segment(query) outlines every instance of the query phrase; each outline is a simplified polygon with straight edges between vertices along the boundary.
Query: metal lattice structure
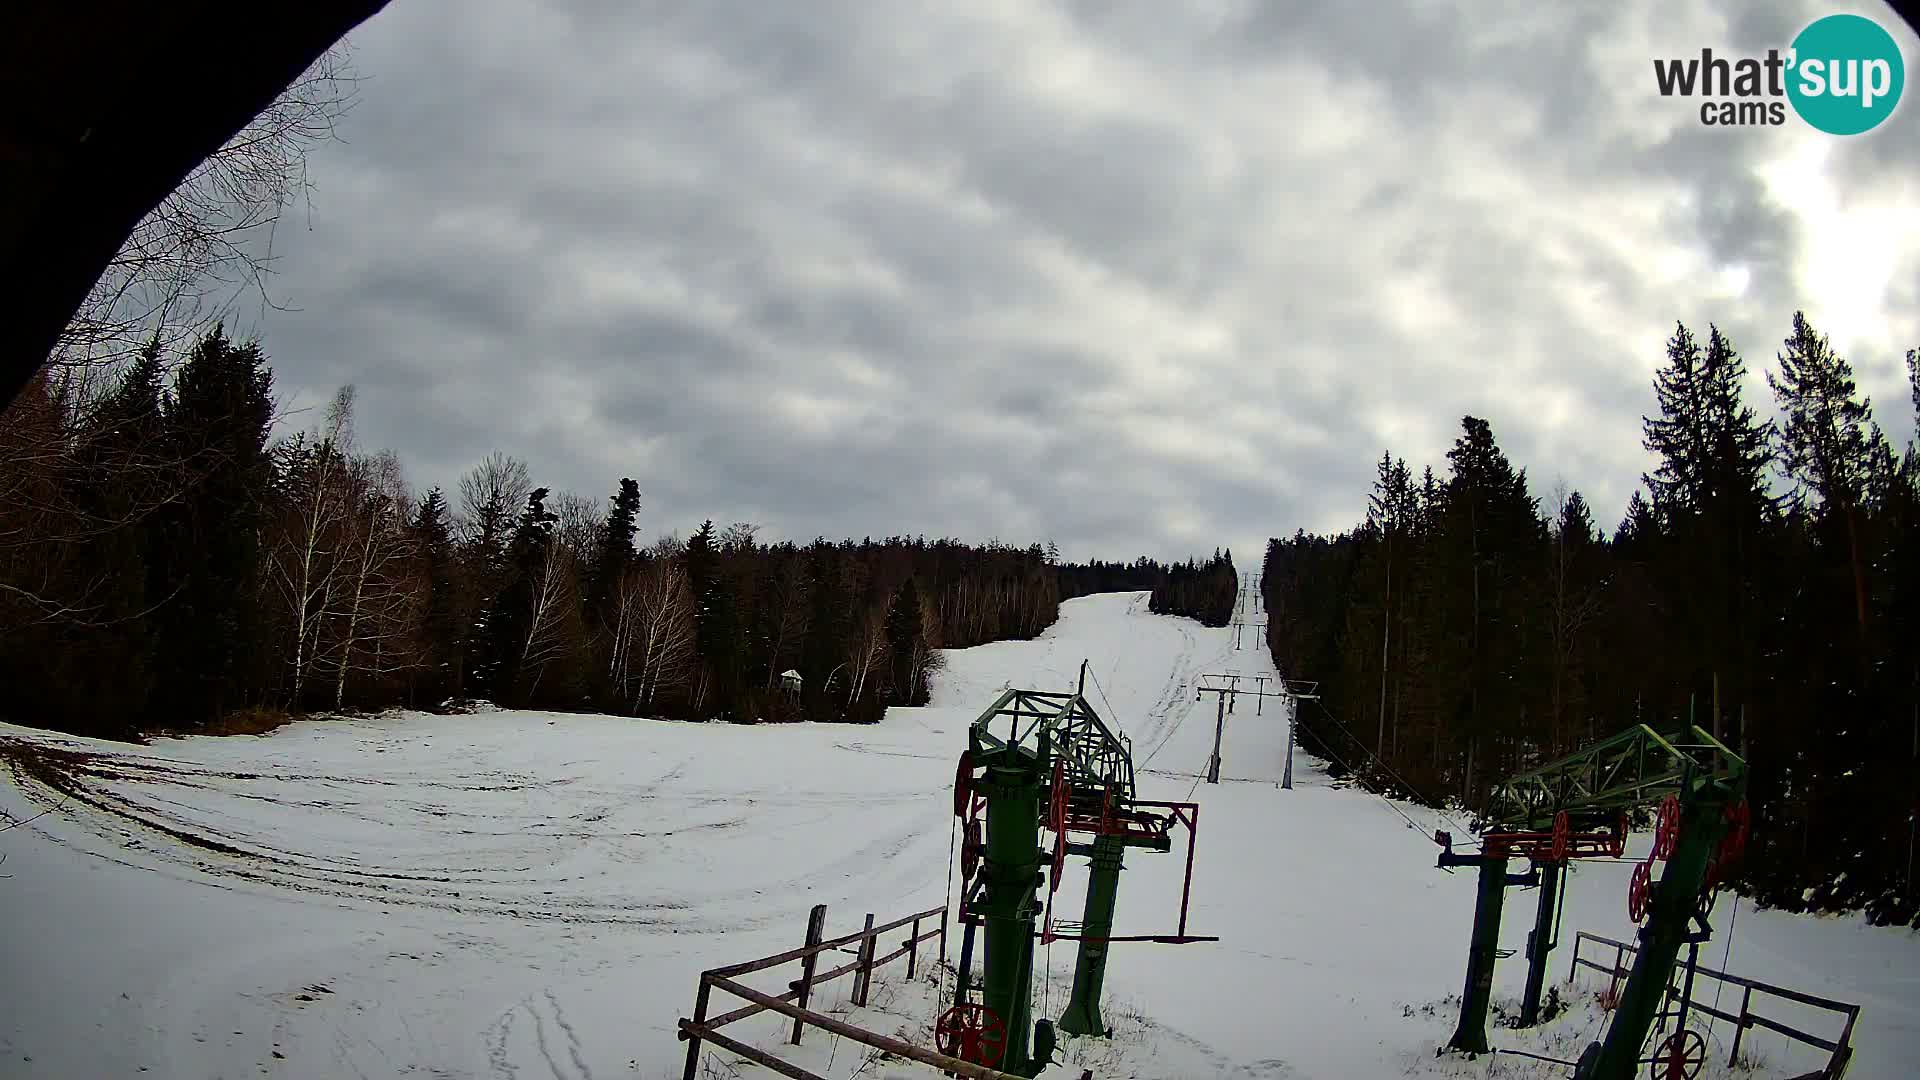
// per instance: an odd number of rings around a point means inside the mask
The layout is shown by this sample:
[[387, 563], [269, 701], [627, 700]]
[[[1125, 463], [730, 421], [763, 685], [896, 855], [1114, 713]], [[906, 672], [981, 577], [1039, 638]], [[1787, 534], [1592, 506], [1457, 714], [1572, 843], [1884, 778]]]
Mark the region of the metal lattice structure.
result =
[[1565, 757], [1511, 777], [1494, 787], [1486, 817], [1487, 825], [1520, 830], [1544, 830], [1553, 827], [1557, 814], [1563, 811], [1576, 818], [1602, 818], [1651, 804], [1669, 794], [1680, 795], [1689, 776], [1697, 782], [1743, 781], [1745, 762], [1699, 726], [1689, 725], [1675, 737], [1663, 736], [1643, 723]]
[[[955, 1002], [942, 1019], [969, 1030], [992, 1028], [1003, 1033], [997, 1068], [1031, 1077], [1050, 1060], [1056, 1029], [1053, 1022], [1032, 1016], [1031, 988], [1034, 942], [1067, 939], [1078, 943], [1073, 989], [1056, 1028], [1071, 1035], [1108, 1035], [1099, 1007], [1108, 947], [1119, 940], [1176, 943], [1218, 940], [1186, 934], [1187, 900], [1191, 884], [1194, 846], [1189, 838], [1179, 926], [1174, 934], [1113, 936], [1113, 915], [1125, 849], [1170, 850], [1176, 827], [1197, 831], [1198, 805], [1138, 800], [1130, 741], [1105, 723], [1082, 694], [1007, 688], [974, 722], [956, 773], [954, 813], [962, 819], [960, 919], [963, 933]], [[1055, 918], [1055, 899], [1069, 854], [1087, 858], [1091, 867], [1084, 911], [1077, 922]], [[983, 931], [985, 954], [978, 1002], [970, 1002], [975, 931]], [[1037, 845], [1043, 831], [1054, 834], [1050, 850]]]
[[[1656, 885], [1652, 878], [1653, 859], [1635, 872], [1628, 905], [1636, 920], [1647, 918], [1639, 959], [1603, 1048], [1596, 1043], [1579, 1072], [1581, 1079], [1625, 1080], [1652, 1020], [1658, 993], [1645, 988], [1665, 984], [1681, 943], [1698, 944], [1709, 932], [1699, 902], [1744, 843], [1746, 762], [1693, 723], [1665, 735], [1643, 724], [1496, 784], [1480, 824], [1480, 852], [1455, 853], [1450, 835], [1438, 834], [1441, 867], [1477, 867], [1479, 886], [1460, 1020], [1448, 1045], [1473, 1054], [1488, 1051], [1487, 1018], [1505, 889], [1518, 884], [1540, 888], [1535, 927], [1527, 946], [1529, 970], [1521, 1008], [1522, 1025], [1536, 1023], [1548, 955], [1554, 946], [1555, 902], [1569, 860], [1621, 857], [1629, 812], [1658, 803], [1661, 809], [1654, 854], [1669, 866]], [[1528, 873], [1508, 874], [1508, 861], [1515, 856], [1530, 860]]]
[[[1080, 694], [1008, 689], [974, 722], [969, 735], [969, 753], [983, 763], [995, 754], [1014, 753], [1039, 766], [1050, 755], [1064, 762], [1067, 781], [1072, 788], [1112, 791], [1118, 799], [1132, 800], [1135, 791], [1130, 739], [1111, 730]], [[996, 726], [1004, 729], [1004, 736], [995, 733]]]

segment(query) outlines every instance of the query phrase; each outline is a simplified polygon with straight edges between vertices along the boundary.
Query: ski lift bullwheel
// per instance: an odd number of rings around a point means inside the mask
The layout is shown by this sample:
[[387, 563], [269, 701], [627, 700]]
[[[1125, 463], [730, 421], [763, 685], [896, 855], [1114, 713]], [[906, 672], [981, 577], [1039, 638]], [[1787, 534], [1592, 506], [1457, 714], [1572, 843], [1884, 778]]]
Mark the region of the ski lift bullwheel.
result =
[[1550, 852], [1552, 861], [1557, 863], [1566, 861], [1569, 851], [1571, 836], [1570, 818], [1566, 810], [1561, 810], [1555, 816], [1553, 826]]
[[1706, 1056], [1706, 1042], [1699, 1032], [1689, 1029], [1679, 1029], [1661, 1042], [1650, 1061], [1650, 1075], [1657, 1080], [1693, 1080], [1702, 1069]]
[[1626, 834], [1628, 830], [1627, 816], [1622, 812], [1617, 822], [1614, 831], [1609, 835], [1607, 851], [1609, 856], [1616, 859], [1620, 858], [1624, 855]]
[[1064, 873], [1067, 844], [1066, 834], [1062, 832], [1056, 834], [1055, 843], [1052, 853], [1049, 880], [1049, 892], [1053, 893], [1058, 891]]
[[1729, 806], [1725, 813], [1728, 824], [1728, 830], [1720, 848], [1720, 861], [1730, 864], [1738, 861], [1743, 854], [1749, 837], [1751, 821], [1751, 813], [1749, 805], [1744, 799]]
[[965, 817], [972, 798], [974, 783], [974, 764], [971, 750], [961, 752], [958, 760], [954, 790], [954, 816]]
[[949, 1008], [938, 1019], [935, 1030], [936, 1047], [943, 1054], [979, 1065], [991, 1067], [1000, 1062], [1005, 1046], [1006, 1028], [1001, 1018], [983, 1003], [967, 1002]]
[[963, 881], [971, 882], [978, 870], [984, 850], [979, 823], [979, 819], [975, 817], [968, 820], [966, 830], [962, 841], [960, 856]]
[[1654, 838], [1653, 855], [1662, 860], [1670, 858], [1676, 847], [1680, 829], [1680, 806], [1676, 795], [1667, 795], [1659, 805]]
[[1635, 866], [1630, 879], [1628, 905], [1630, 918], [1636, 924], [1643, 922], [1649, 905], [1651, 889], [1651, 877], [1648, 863], [1640, 863]]
[[1065, 774], [1064, 758], [1056, 758], [1050, 796], [1048, 828], [1063, 835], [1066, 829], [1069, 795]]

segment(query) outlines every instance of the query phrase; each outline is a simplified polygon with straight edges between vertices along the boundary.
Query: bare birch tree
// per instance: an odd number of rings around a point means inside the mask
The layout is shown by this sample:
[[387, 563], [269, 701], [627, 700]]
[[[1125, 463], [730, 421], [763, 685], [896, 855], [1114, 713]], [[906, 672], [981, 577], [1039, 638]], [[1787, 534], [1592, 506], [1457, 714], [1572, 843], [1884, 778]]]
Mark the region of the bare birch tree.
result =
[[623, 576], [617, 598], [613, 681], [636, 714], [653, 704], [662, 691], [686, 687], [697, 663], [693, 596], [688, 576], [671, 541], [656, 543], [649, 557], [628, 569]]
[[884, 606], [862, 614], [849, 641], [848, 663], [849, 673], [849, 704], [860, 700], [864, 695], [875, 670], [885, 665], [888, 647], [886, 610]]
[[339, 389], [318, 432], [310, 440], [304, 432], [276, 448], [286, 480], [282, 526], [270, 553], [269, 577], [285, 603], [293, 630], [289, 705], [299, 704], [317, 651], [315, 645], [324, 619], [332, 605], [332, 593], [341, 561], [336, 556], [350, 501], [346, 472], [353, 445], [352, 415], [355, 389], [350, 385]]
[[526, 635], [520, 649], [519, 668], [523, 679], [531, 673], [531, 681], [526, 684], [525, 694], [531, 696], [544, 676], [548, 666], [566, 653], [578, 636], [568, 634], [568, 629], [577, 629], [580, 602], [575, 559], [569, 548], [550, 533], [542, 544], [540, 555], [530, 571], [527, 583], [530, 602]]
[[407, 639], [419, 597], [411, 586], [412, 544], [407, 525], [412, 503], [396, 456], [388, 452], [355, 461], [354, 492], [357, 509], [345, 549], [341, 602], [333, 613], [342, 624], [333, 697], [334, 709], [343, 708], [350, 672], [358, 671], [372, 679], [395, 672], [409, 660], [409, 651], [398, 646]]

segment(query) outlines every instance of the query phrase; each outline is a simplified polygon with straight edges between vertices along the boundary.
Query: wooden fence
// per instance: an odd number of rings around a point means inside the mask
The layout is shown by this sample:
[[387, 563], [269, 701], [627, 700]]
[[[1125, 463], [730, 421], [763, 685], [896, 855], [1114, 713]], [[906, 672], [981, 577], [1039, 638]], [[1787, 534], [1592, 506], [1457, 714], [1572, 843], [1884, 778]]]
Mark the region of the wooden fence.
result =
[[[720, 1033], [720, 1027], [769, 1010], [794, 1019], [789, 1043], [799, 1045], [804, 1028], [810, 1025], [879, 1050], [976, 1080], [1022, 1080], [1010, 1074], [911, 1045], [807, 1008], [812, 988], [851, 973], [855, 978], [851, 997], [853, 1005], [866, 1006], [873, 971], [905, 955], [908, 979], [916, 974], [921, 943], [937, 938], [939, 962], [945, 963], [947, 910], [944, 905], [875, 926], [873, 914], [867, 914], [863, 930], [831, 939], [822, 938], [827, 907], [818, 904], [812, 909], [803, 946], [774, 956], [707, 970], [701, 976], [692, 1018], [679, 1018], [679, 1038], [689, 1042], [683, 1080], [695, 1080], [703, 1041], [797, 1080], [827, 1080], [771, 1053]], [[784, 994], [770, 995], [738, 983], [737, 977], [797, 961], [802, 969]], [[825, 972], [815, 972], [819, 955], [857, 943], [854, 960]], [[714, 1017], [707, 1016], [713, 990], [717, 989], [748, 1003]], [[911, 928], [898, 949], [877, 957], [880, 936], [903, 927]], [[922, 932], [922, 923], [936, 919], [936, 927]]]
[[[1688, 1010], [1701, 1012], [1736, 1026], [1728, 1061], [1731, 1068], [1737, 1061], [1743, 1039], [1749, 1028], [1760, 1027], [1780, 1033], [1790, 1039], [1827, 1051], [1830, 1056], [1826, 1067], [1814, 1075], [1822, 1080], [1840, 1080], [1853, 1053], [1850, 1041], [1861, 1007], [1855, 1004], [1820, 997], [1699, 966], [1695, 975], [1712, 979], [1743, 989], [1738, 1011], [1732, 1014], [1698, 1001], [1689, 1001]], [[1582, 931], [1577, 934], [1567, 980], [1570, 984], [1579, 968], [1585, 966], [1609, 977], [1609, 992], [1616, 995], [1620, 985], [1630, 972], [1624, 960], [1638, 950], [1635, 945]], [[1845, 1019], [1837, 1038], [1826, 1039], [1753, 1012], [1755, 993], [1838, 1014]], [[1584, 943], [1613, 950], [1614, 956], [1611, 967], [1580, 954]], [[1670, 984], [1667, 991], [1670, 1000], [1678, 997], [1681, 991]], [[1685, 970], [1683, 965], [1676, 967], [1676, 975]]]

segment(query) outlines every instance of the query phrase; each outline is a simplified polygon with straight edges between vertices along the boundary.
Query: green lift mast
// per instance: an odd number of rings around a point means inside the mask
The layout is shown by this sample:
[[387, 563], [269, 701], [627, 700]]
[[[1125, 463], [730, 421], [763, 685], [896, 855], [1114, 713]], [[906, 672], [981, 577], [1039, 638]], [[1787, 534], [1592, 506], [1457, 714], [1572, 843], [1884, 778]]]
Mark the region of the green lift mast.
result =
[[[1449, 835], [1435, 836], [1444, 846], [1440, 867], [1477, 866], [1479, 887], [1461, 1015], [1449, 1047], [1477, 1054], [1489, 1051], [1486, 1027], [1504, 891], [1509, 884], [1538, 884], [1541, 893], [1527, 951], [1529, 966], [1521, 1017], [1523, 1026], [1537, 1022], [1548, 954], [1553, 946], [1553, 915], [1567, 860], [1623, 854], [1627, 812], [1651, 805], [1660, 806], [1654, 853], [1668, 863], [1656, 887], [1651, 879], [1651, 860], [1635, 871], [1628, 904], [1637, 921], [1646, 916], [1635, 964], [1604, 1042], [1594, 1044], [1581, 1059], [1576, 1080], [1626, 1080], [1632, 1075], [1683, 943], [1699, 943], [1709, 932], [1701, 904], [1724, 865], [1737, 857], [1746, 837], [1746, 762], [1699, 727], [1689, 724], [1679, 732], [1665, 736], [1642, 724], [1555, 761], [1514, 776], [1495, 787], [1485, 816], [1479, 853], [1454, 853]], [[1507, 861], [1519, 855], [1532, 861], [1531, 874], [1509, 875]]]
[[[964, 822], [961, 850], [963, 939], [955, 1002], [937, 1027], [954, 1047], [983, 1047], [989, 1066], [1032, 1077], [1049, 1062], [1054, 1042], [1054, 1025], [1031, 1017], [1032, 964], [1035, 938], [1079, 940], [1072, 994], [1057, 1027], [1068, 1034], [1110, 1035], [1099, 1011], [1108, 946], [1115, 941], [1189, 942], [1218, 939], [1186, 935], [1186, 892], [1176, 934], [1115, 937], [1110, 933], [1125, 848], [1169, 851], [1175, 826], [1197, 826], [1198, 805], [1137, 800], [1130, 742], [1108, 728], [1082, 694], [1008, 689], [974, 723], [956, 775], [955, 812]], [[1087, 856], [1092, 865], [1084, 913], [1078, 925], [1053, 918], [1051, 896], [1057, 892], [1068, 854]], [[979, 1004], [969, 1002], [975, 929], [983, 928], [985, 952]], [[1041, 829], [1055, 833], [1051, 850], [1039, 847]], [[1188, 843], [1187, 884], [1191, 882], [1193, 844]], [[1090, 835], [1088, 842], [1069, 842], [1070, 834]]]

